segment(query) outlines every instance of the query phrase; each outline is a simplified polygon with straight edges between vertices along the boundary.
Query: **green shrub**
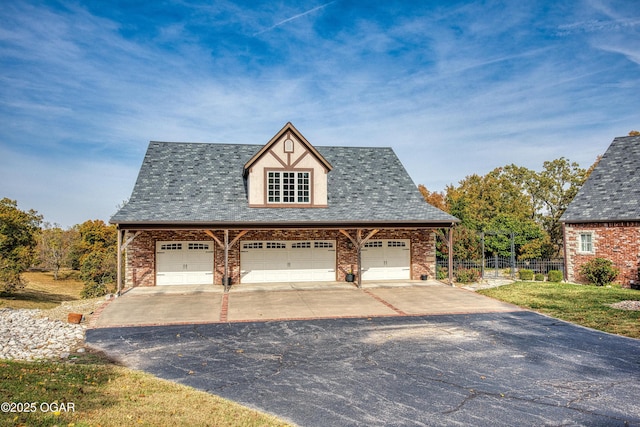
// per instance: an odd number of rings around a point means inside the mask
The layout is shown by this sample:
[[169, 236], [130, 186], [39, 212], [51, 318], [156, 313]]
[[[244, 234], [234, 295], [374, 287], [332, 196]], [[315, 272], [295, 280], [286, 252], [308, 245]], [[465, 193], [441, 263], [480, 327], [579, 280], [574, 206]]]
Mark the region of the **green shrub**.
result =
[[113, 285], [116, 281], [116, 257], [113, 251], [103, 250], [92, 252], [83, 257], [80, 276], [84, 283], [84, 287], [81, 293], [81, 298], [90, 298], [103, 296], [107, 294], [109, 285]]
[[580, 267], [580, 274], [586, 278], [589, 283], [598, 286], [608, 285], [616, 279], [620, 271], [614, 266], [612, 261], [604, 258], [593, 258]]
[[104, 283], [92, 282], [85, 283], [81, 292], [81, 298], [86, 299], [101, 297], [107, 295], [109, 292], [106, 285]]
[[557, 270], [550, 270], [548, 273], [548, 281], [551, 282], [561, 282], [563, 279], [563, 275], [561, 271]]
[[519, 279], [522, 280], [533, 280], [534, 278], [534, 274], [533, 270], [527, 269], [521, 269], [518, 271]]
[[535, 277], [535, 281], [544, 281], [545, 278], [544, 274], [540, 273], [536, 273], [534, 277]]
[[444, 280], [448, 279], [448, 268], [446, 267], [439, 267], [437, 270], [437, 272], [436, 276], [437, 280]]
[[475, 269], [459, 269], [455, 271], [455, 278], [458, 283], [472, 283], [476, 282], [480, 280], [480, 272]]

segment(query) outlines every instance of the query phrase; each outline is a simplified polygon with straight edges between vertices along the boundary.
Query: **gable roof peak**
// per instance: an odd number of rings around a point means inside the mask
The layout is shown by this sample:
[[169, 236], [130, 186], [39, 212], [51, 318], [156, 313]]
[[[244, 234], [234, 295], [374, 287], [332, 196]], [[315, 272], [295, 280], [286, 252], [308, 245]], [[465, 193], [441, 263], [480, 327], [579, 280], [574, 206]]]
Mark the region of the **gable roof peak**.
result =
[[275, 144], [286, 134], [290, 135], [293, 134], [323, 165], [329, 172], [334, 168], [315, 148], [295, 127], [291, 122], [287, 122], [281, 130], [273, 137], [245, 164], [243, 169], [246, 176], [246, 174], [255, 162], [259, 159]]

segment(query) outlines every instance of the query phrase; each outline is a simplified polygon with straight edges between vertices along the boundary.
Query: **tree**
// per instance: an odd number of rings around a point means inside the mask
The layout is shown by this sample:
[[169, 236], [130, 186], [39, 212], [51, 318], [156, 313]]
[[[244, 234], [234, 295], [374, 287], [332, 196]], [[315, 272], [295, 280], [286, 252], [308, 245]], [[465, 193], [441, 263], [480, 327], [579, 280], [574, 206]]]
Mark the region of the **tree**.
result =
[[424, 199], [428, 203], [433, 206], [446, 212], [448, 212], [448, 208], [446, 203], [445, 194], [441, 192], [435, 192], [437, 191], [432, 192], [427, 189], [423, 184], [419, 184], [418, 188]]
[[524, 246], [529, 240], [545, 237], [533, 220], [535, 211], [530, 197], [523, 189], [532, 182], [532, 171], [510, 165], [505, 167], [495, 169], [484, 176], [472, 175], [461, 181], [458, 187], [448, 186], [446, 196], [447, 204], [450, 208], [450, 213], [461, 220], [461, 225], [457, 228], [453, 239], [462, 237], [462, 241], [454, 244], [456, 256], [478, 254], [474, 257], [482, 256], [478, 237], [480, 233], [494, 233], [485, 239], [485, 252], [506, 256], [510, 255], [510, 240], [509, 235], [512, 231], [518, 235], [517, 247]]
[[92, 252], [105, 249], [115, 248], [117, 236], [115, 226], [106, 225], [102, 220], [88, 220], [83, 223], [75, 226], [72, 229], [78, 234], [79, 238], [75, 240], [71, 248], [69, 256], [69, 261], [72, 268], [76, 270], [80, 270], [82, 264], [83, 258]]
[[545, 233], [537, 223], [531, 219], [517, 220], [512, 216], [501, 214], [492, 219], [488, 226], [489, 231], [485, 238], [485, 248], [486, 252], [498, 255], [502, 257], [507, 257], [511, 255], [511, 234], [513, 234], [513, 238], [515, 254], [519, 259], [524, 259], [541, 258], [543, 255], [541, 245], [544, 241]]
[[80, 276], [84, 283], [84, 287], [81, 293], [81, 298], [90, 298], [103, 296], [108, 293], [108, 286], [115, 283], [117, 266], [116, 265], [117, 260], [115, 255], [116, 251], [115, 248], [112, 250], [103, 249], [94, 251], [85, 256], [82, 263]]
[[55, 224], [45, 223], [38, 237], [38, 256], [40, 264], [54, 273], [54, 280], [58, 280], [58, 274], [61, 267], [65, 267], [70, 265], [69, 256], [72, 248], [77, 240], [79, 240], [79, 234], [76, 229], [63, 230], [59, 225]]
[[16, 201], [4, 197], [0, 202], [0, 293], [10, 293], [24, 286], [20, 276], [31, 264], [34, 258], [34, 249], [36, 245], [35, 236], [42, 218], [35, 210], [23, 211], [18, 209]]
[[85, 298], [101, 296], [107, 294], [109, 286], [115, 283], [117, 258], [117, 234], [115, 226], [107, 225], [102, 220], [89, 220], [75, 227], [80, 237], [71, 250], [71, 261], [73, 265], [78, 267], [85, 285], [81, 295]]
[[537, 212], [537, 218], [547, 233], [552, 246], [549, 250], [551, 256], [557, 256], [562, 253], [563, 239], [563, 234], [560, 222], [560, 218], [583, 184], [590, 172], [582, 168], [576, 163], [563, 158], [544, 162], [542, 171], [537, 174], [537, 187], [533, 191], [537, 192], [535, 196], [538, 203], [535, 207]]
[[640, 136], [640, 131], [635, 130], [631, 130], [628, 135], [629, 136]]

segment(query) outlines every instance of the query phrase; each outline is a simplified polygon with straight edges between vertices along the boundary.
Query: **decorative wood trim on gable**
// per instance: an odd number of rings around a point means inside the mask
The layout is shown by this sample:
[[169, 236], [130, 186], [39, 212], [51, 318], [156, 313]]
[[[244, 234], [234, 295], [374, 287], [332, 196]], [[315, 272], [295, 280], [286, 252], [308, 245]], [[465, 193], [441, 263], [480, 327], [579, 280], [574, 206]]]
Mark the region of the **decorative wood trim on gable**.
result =
[[327, 173], [333, 169], [333, 167], [306, 139], [293, 125], [291, 122], [288, 122], [275, 136], [244, 165], [244, 171], [245, 177], [255, 162], [261, 158], [266, 152], [270, 151], [271, 147], [275, 144], [287, 133], [293, 134], [305, 147], [324, 167]]
[[328, 201], [327, 174], [333, 168], [308, 141], [295, 129], [291, 123], [287, 123], [284, 128], [254, 155], [244, 166], [244, 172], [247, 179], [248, 201], [250, 207], [279, 208], [306, 208], [327, 207]]

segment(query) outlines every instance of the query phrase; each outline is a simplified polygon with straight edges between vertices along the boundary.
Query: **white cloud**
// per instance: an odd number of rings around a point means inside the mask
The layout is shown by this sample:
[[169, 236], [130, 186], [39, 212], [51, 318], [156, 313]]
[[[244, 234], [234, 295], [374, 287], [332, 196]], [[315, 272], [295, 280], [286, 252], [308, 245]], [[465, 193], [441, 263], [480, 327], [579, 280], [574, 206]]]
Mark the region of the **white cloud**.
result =
[[539, 4], [468, 2], [459, 7], [379, 3], [365, 6], [338, 2], [298, 6], [269, 3], [264, 10], [228, 2], [172, 5], [186, 9], [184, 20], [154, 22], [152, 30], [127, 37], [124, 23], [95, 15], [77, 4], [60, 10], [19, 2], [0, 12], [3, 21], [14, 24], [0, 28], [0, 178], [21, 177], [2, 190], [22, 204], [31, 203], [51, 221], [69, 224], [96, 217], [107, 218], [131, 189], [148, 140], [264, 143], [289, 120], [316, 145], [381, 145], [394, 147], [415, 181], [438, 191], [472, 173], [483, 173], [509, 162], [538, 169], [543, 161], [565, 156], [587, 168], [614, 138], [640, 126], [638, 114], [628, 107], [630, 96], [638, 87], [639, 50], [630, 35], [637, 31], [638, 13], [621, 14], [607, 2], [587, 3], [582, 7], [552, 4], [546, 12]]

